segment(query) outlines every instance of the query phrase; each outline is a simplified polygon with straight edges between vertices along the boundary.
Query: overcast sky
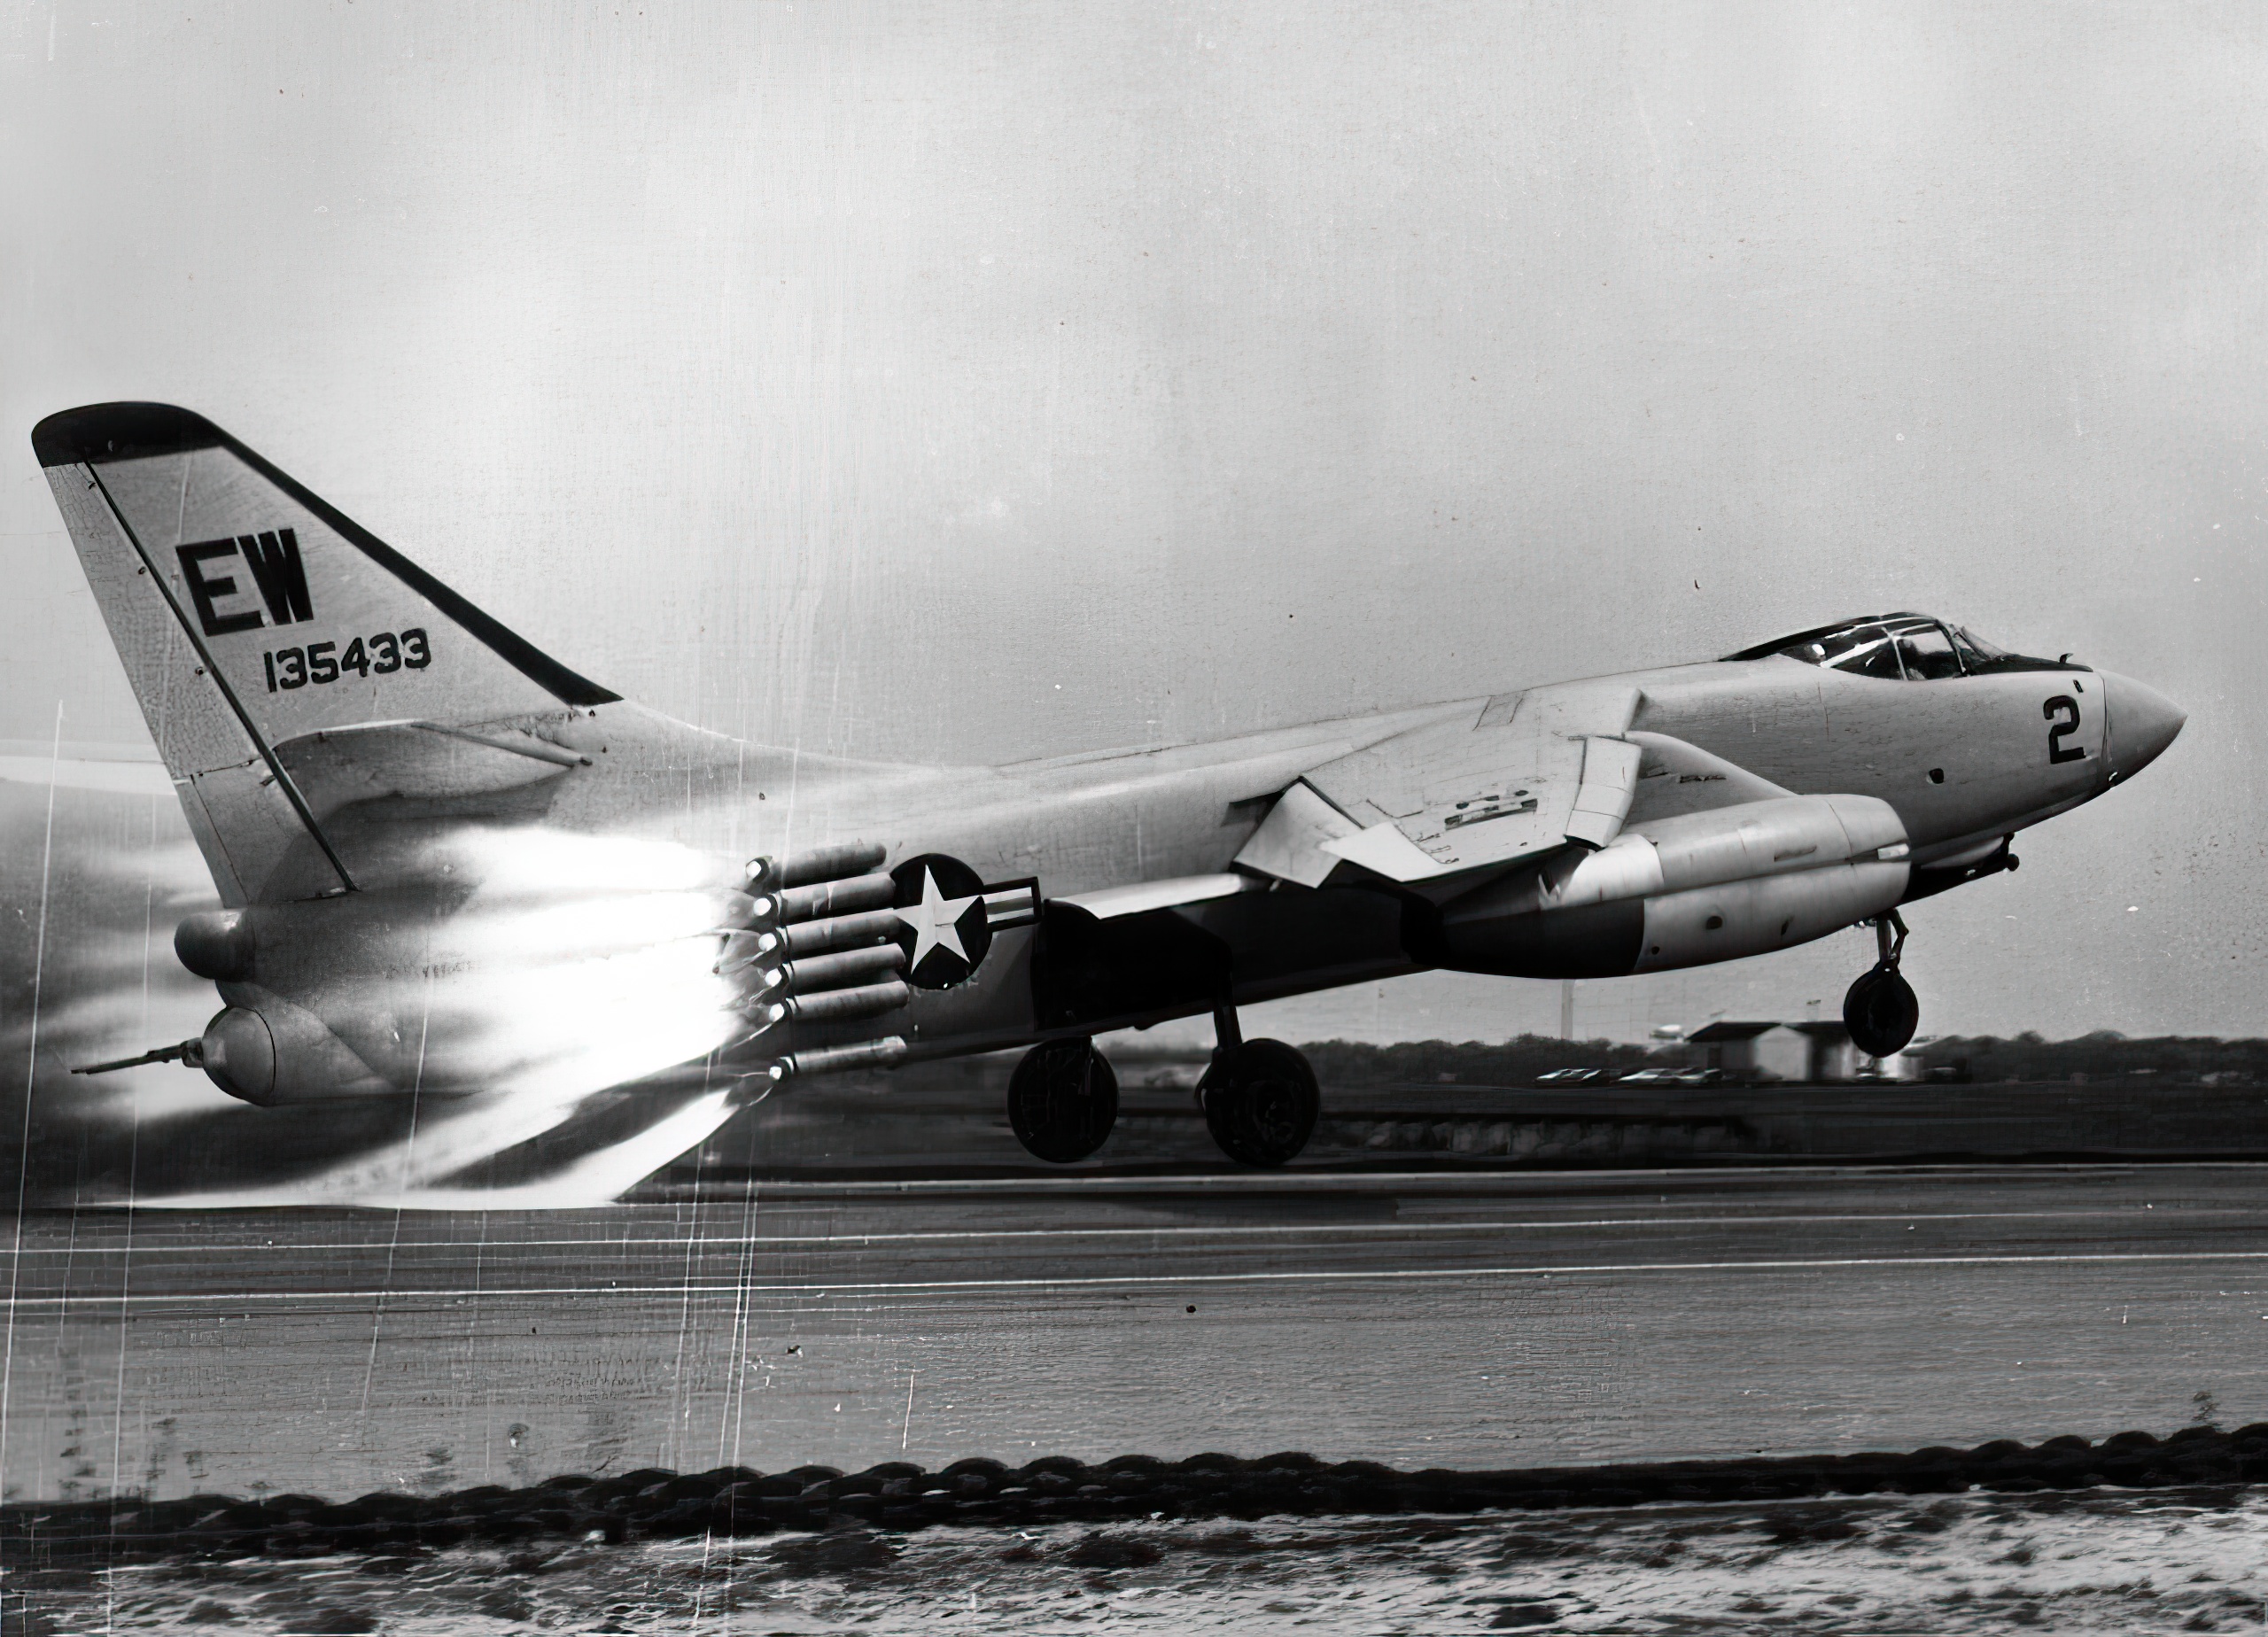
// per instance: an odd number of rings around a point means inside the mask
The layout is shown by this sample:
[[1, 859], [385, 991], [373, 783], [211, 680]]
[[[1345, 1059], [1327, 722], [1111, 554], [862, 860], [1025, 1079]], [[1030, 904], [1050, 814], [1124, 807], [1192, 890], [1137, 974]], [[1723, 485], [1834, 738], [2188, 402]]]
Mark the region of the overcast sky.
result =
[[[873, 756], [976, 762], [1195, 738], [1714, 654], [1845, 614], [1914, 606], [2149, 680], [2191, 712], [2179, 745], [2133, 786], [2024, 840], [2024, 870], [1920, 906], [1908, 960], [1930, 1031], [2268, 1032], [2260, 620], [2268, 243], [2268, 13], [2235, 6], [1084, 5], [503, 7], [99, 3], [9, 4], [0, 52], [0, 560], [11, 618], [0, 655], [0, 736], [109, 740], [145, 737], [24, 435], [49, 410], [113, 397], [172, 400], [203, 411], [571, 664], [629, 696], [718, 730]], [[1581, 990], [1583, 1032], [1825, 1010], [1870, 957], [1854, 933], [1767, 961]], [[1485, 1036], [1557, 1026], [1556, 987], [1440, 976], [1289, 1006], [1284, 1033]]]

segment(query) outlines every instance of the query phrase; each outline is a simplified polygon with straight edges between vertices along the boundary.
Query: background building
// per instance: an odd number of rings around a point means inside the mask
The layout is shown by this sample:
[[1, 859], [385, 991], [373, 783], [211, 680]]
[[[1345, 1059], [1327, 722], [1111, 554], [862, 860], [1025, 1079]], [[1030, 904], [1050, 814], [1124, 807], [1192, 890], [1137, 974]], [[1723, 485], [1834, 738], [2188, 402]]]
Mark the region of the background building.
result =
[[1860, 1058], [1842, 1022], [1821, 1022], [1714, 1021], [1687, 1037], [1687, 1043], [1702, 1051], [1704, 1066], [1720, 1070], [1728, 1081], [1823, 1082], [1848, 1081], [1856, 1077]]

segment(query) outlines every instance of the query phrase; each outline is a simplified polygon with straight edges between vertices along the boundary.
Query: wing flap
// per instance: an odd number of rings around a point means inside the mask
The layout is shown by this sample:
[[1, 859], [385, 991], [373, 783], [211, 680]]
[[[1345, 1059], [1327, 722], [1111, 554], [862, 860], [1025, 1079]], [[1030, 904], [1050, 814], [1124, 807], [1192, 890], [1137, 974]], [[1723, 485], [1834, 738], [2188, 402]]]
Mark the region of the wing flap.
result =
[[1303, 780], [1293, 782], [1273, 806], [1261, 826], [1232, 861], [1237, 865], [1306, 887], [1318, 887], [1342, 861], [1340, 856], [1326, 850], [1327, 844], [1356, 835], [1359, 827]]
[[[1499, 866], [1573, 843], [1600, 848], [1619, 833], [1635, 795], [1643, 755], [1622, 738], [1640, 703], [1640, 691], [1629, 684], [1583, 682], [1537, 688], [1489, 701], [1471, 725], [1451, 722], [1421, 727], [1309, 772], [1305, 783], [1358, 826], [1353, 834], [1312, 841], [1313, 850], [1407, 884]], [[1272, 864], [1246, 860], [1276, 873]]]
[[1592, 735], [1582, 740], [1583, 756], [1581, 780], [1565, 829], [1565, 839], [1604, 849], [1620, 831], [1631, 807], [1643, 753], [1638, 746], [1623, 740]]

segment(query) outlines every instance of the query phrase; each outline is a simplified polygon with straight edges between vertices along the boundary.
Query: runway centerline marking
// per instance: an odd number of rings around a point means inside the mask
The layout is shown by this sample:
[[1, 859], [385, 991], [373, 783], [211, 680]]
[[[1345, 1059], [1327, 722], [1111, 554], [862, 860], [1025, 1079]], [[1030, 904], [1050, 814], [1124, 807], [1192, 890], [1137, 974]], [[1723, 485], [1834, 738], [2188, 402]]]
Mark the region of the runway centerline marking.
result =
[[20, 1297], [5, 1300], [7, 1309], [97, 1304], [106, 1309], [120, 1307], [297, 1301], [308, 1302], [508, 1300], [594, 1296], [662, 1297], [843, 1294], [864, 1295], [958, 1291], [1150, 1287], [1164, 1292], [1192, 1284], [1332, 1283], [1737, 1271], [1783, 1271], [1868, 1268], [2124, 1264], [2187, 1262], [2268, 1261], [2268, 1250], [2246, 1252], [2086, 1253], [2055, 1254], [1832, 1258], [1364, 1270], [1301, 1270], [858, 1283], [823, 1282], [798, 1284], [743, 1284], [579, 1285], [468, 1291], [443, 1288], [349, 1291], [141, 1293], [97, 1297]]

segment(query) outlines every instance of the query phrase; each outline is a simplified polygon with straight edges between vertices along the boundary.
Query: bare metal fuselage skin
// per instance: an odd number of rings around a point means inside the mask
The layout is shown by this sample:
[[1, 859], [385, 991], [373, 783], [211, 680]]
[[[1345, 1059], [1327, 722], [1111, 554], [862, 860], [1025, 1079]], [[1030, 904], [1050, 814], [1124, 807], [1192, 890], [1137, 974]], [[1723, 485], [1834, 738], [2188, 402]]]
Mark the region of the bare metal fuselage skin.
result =
[[[667, 845], [718, 859], [720, 881], [743, 857], [858, 840], [883, 845], [892, 859], [935, 852], [959, 857], [989, 881], [1036, 881], [1043, 902], [1131, 882], [1223, 873], [1251, 837], [1270, 798], [1311, 767], [1420, 728], [1474, 721], [1487, 702], [1475, 699], [1197, 744], [980, 769], [850, 764], [744, 745], [618, 703], [562, 718], [554, 737], [591, 753], [591, 763], [541, 787], [540, 804], [489, 823]], [[2162, 702], [2118, 678], [2075, 669], [1908, 682], [1852, 675], [1777, 657], [1630, 672], [1642, 698], [1631, 728], [1684, 741], [1791, 792], [1878, 797], [1902, 820], [1915, 870], [1980, 853], [2008, 834], [2099, 795], [2163, 749]], [[356, 895], [255, 908], [260, 977], [322, 1019], [396, 1083], [411, 1039], [397, 1008], [370, 1006], [374, 960], [403, 925], [445, 923], [478, 894], [462, 865], [438, 876], [428, 863], [430, 837], [485, 827], [439, 811], [424, 821], [389, 813], [367, 842], [346, 826], [363, 880]], [[944, 990], [916, 990], [905, 1011], [880, 1023], [777, 1027], [738, 1048], [750, 1059], [890, 1032], [904, 1037], [913, 1058], [951, 1055], [1204, 1012], [1219, 999], [1204, 974], [1180, 981], [1173, 947], [1117, 992], [1050, 998], [1033, 979], [1041, 923], [1003, 927], [969, 981]], [[1413, 924], [1425, 904], [1379, 886], [1265, 891], [1166, 912], [1226, 945], [1231, 997], [1244, 1004], [1410, 972], [1433, 964]], [[1629, 825], [1684, 810], [1674, 773], [1642, 780]], [[2081, 727], [2052, 762], [2043, 702], [2067, 695], [2079, 702]], [[1554, 970], [1548, 942], [1524, 976], [1601, 976], [1596, 957], [1580, 949]], [[429, 1023], [421, 1046], [431, 1090], [456, 1089]], [[413, 956], [390, 978], [414, 989], [431, 972]], [[2136, 727], [2121, 744], [2118, 705], [2132, 689]]]
[[111, 404], [60, 412], [34, 430], [34, 446], [228, 914], [184, 921], [175, 948], [227, 1004], [202, 1038], [169, 1051], [252, 1102], [502, 1090], [540, 1102], [664, 1078], [760, 1089], [804, 1073], [1093, 1035], [1229, 1007], [1432, 966], [1534, 977], [1605, 977], [1744, 958], [1814, 939], [2007, 863], [2007, 836], [2099, 795], [2157, 755], [2180, 728], [2180, 712], [2140, 685], [2073, 664], [2010, 656], [1918, 615], [1807, 633], [1783, 654], [1633, 672], [1199, 744], [982, 768], [853, 764], [739, 742], [646, 712], [538, 650], [203, 417], [169, 405]]

